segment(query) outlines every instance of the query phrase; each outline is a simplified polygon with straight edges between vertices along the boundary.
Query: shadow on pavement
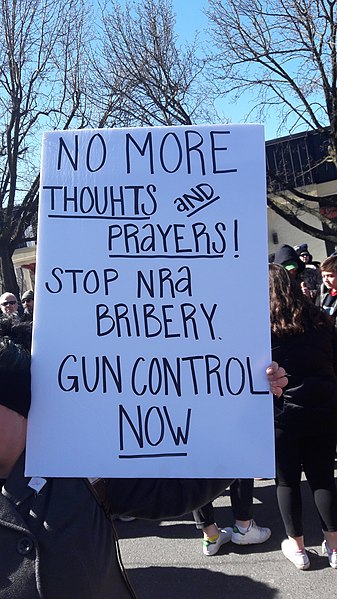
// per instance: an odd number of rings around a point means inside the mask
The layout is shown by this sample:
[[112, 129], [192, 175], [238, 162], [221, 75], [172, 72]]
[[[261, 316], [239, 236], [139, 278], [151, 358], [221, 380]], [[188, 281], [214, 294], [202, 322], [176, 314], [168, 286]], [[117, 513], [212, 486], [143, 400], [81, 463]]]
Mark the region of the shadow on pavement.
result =
[[137, 599], [247, 599], [272, 599], [276, 597], [278, 591], [263, 583], [252, 580], [245, 576], [233, 576], [203, 569], [164, 567], [150, 567], [146, 568], [128, 569], [128, 575], [137, 595]]

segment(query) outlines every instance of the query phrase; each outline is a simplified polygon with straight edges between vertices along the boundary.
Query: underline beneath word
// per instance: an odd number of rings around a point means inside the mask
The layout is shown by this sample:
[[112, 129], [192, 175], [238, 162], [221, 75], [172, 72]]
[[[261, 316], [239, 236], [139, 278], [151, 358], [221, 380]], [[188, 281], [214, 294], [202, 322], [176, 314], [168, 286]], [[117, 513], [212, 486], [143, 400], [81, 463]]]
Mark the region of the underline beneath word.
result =
[[49, 214], [47, 218], [53, 218], [76, 219], [93, 219], [116, 220], [133, 220], [131, 221], [140, 220], [150, 220], [150, 216], [114, 216], [92, 215], [74, 215], [54, 214]]
[[156, 259], [160, 258], [160, 259], [164, 258], [171, 259], [194, 259], [223, 258], [225, 254], [211, 255], [188, 255], [190, 254], [184, 255], [171, 255], [167, 254], [161, 255], [158, 254], [149, 256], [145, 255], [129, 255], [121, 254], [119, 255], [109, 254], [109, 258], [116, 258], [139, 259]]
[[220, 199], [220, 196], [217, 196], [208, 202], [197, 208], [190, 213], [185, 216], [190, 217], [194, 215], [198, 212], [209, 206], [211, 204]]
[[118, 455], [119, 459], [132, 459], [147, 458], [151, 458], [172, 457], [187, 457], [187, 452], [185, 453], [169, 453], [151, 454], [147, 454], [137, 455], [139, 454], [131, 455]]

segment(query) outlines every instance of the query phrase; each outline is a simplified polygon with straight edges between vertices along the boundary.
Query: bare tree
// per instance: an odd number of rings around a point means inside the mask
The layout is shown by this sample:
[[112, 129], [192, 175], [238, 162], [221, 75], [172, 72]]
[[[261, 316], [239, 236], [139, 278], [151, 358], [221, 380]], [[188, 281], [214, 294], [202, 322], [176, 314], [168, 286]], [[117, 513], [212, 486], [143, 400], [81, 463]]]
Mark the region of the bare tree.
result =
[[12, 258], [13, 251], [24, 241], [24, 233], [36, 214], [39, 184], [40, 140], [41, 129], [67, 128], [71, 125], [81, 127], [88, 123], [87, 108], [84, 104], [85, 74], [85, 56], [81, 40], [88, 11], [88, 3], [81, 0], [66, 1], [62, 0], [1, 0], [0, 29], [0, 229], [0, 272], [3, 289], [18, 293]]
[[0, 276], [3, 289], [18, 292], [12, 260], [13, 251], [24, 241], [24, 233], [36, 215], [39, 185], [40, 137], [41, 130], [110, 126], [190, 124], [193, 120], [209, 118], [204, 106], [206, 96], [201, 77], [205, 62], [197, 58], [197, 45], [179, 48], [174, 30], [175, 22], [171, 0], [142, 0], [138, 3], [126, 2], [123, 9], [117, 0], [100, 4], [100, 18], [96, 19], [89, 0], [1, 0], [0, 29], [0, 179]]
[[118, 1], [113, 0], [102, 5], [102, 17], [101, 48], [96, 59], [96, 71], [100, 80], [99, 96], [96, 100], [96, 105], [103, 101], [106, 106], [113, 101], [116, 110], [111, 111], [109, 124], [122, 126], [181, 125], [207, 119], [212, 108], [202, 78], [205, 60], [197, 57], [197, 40], [191, 45], [179, 46], [175, 28], [175, 19], [171, 0], [142, 0], [138, 3], [126, 1], [123, 8]]
[[[328, 137], [328, 143], [321, 148], [322, 156], [321, 161], [330, 161], [337, 169], [337, 63], [336, 58], [337, 0], [209, 0], [208, 15], [212, 25], [212, 32], [217, 52], [213, 59], [220, 93], [232, 93], [236, 97], [248, 91], [254, 106], [250, 115], [263, 120], [269, 110], [278, 116], [281, 130], [288, 129], [290, 133], [304, 129], [312, 129]], [[314, 196], [305, 189], [289, 188], [289, 183], [274, 175], [269, 181], [268, 203], [276, 212], [301, 230], [321, 239], [337, 242], [337, 224], [328, 217], [328, 208], [337, 207], [337, 195], [320, 197]], [[323, 228], [308, 225], [305, 221], [307, 214], [316, 216], [323, 224]], [[313, 169], [319, 168], [319, 163], [309, 165]]]

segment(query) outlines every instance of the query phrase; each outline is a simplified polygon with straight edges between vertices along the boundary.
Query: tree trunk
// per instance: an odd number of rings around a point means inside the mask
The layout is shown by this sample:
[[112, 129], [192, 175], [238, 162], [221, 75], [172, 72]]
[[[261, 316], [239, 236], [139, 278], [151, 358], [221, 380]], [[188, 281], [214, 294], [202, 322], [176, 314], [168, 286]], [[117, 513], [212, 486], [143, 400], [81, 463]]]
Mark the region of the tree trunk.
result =
[[9, 244], [5, 242], [0, 244], [0, 271], [1, 281], [2, 293], [7, 292], [12, 292], [19, 300], [19, 289], [15, 273], [14, 265], [12, 260], [12, 256], [13, 252], [9, 248]]

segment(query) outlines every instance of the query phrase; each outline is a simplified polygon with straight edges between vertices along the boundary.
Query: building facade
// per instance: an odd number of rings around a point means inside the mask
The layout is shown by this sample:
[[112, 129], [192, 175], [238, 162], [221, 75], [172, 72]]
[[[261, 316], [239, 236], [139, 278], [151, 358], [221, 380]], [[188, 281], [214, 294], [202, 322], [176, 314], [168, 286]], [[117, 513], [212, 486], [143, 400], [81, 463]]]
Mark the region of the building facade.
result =
[[[266, 158], [267, 180], [268, 184], [273, 179], [278, 181], [279, 191], [295, 188], [307, 194], [323, 198], [330, 195], [337, 194], [337, 170], [333, 163], [323, 159], [327, 154], [328, 135], [314, 131], [310, 131], [280, 138], [266, 142]], [[272, 210], [268, 208], [268, 243], [269, 253], [274, 253], [281, 245], [286, 244], [293, 246], [307, 243], [310, 251], [315, 260], [321, 261], [334, 250], [334, 243], [327, 244], [322, 240], [302, 232]], [[311, 215], [307, 215], [303, 211], [299, 216], [308, 224], [322, 230], [322, 224], [320, 220]], [[337, 218], [337, 201], [335, 210], [328, 209], [330, 217]], [[324, 200], [322, 200], [320, 209], [324, 211]], [[277, 186], [274, 185], [275, 195], [277, 195]]]

